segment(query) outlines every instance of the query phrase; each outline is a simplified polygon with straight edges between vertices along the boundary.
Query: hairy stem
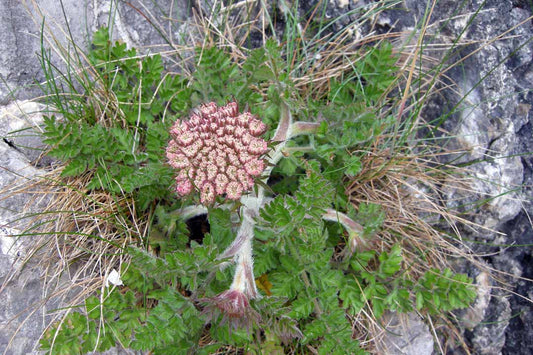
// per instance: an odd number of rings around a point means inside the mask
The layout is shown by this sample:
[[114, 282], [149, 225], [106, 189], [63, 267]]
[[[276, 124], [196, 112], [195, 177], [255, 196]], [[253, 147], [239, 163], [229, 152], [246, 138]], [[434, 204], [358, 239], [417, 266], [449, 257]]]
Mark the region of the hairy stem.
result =
[[[242, 222], [240, 226], [235, 239], [232, 243], [219, 257], [219, 259], [233, 258], [233, 261], [237, 263], [232, 287], [246, 292], [250, 298], [256, 298], [258, 294], [253, 273], [252, 241], [254, 234], [255, 219], [259, 214], [259, 209], [263, 204], [265, 197], [264, 187], [260, 186], [257, 191], [257, 195], [252, 194], [241, 198], [242, 207], [241, 208]], [[290, 139], [292, 126], [292, 116], [287, 105], [283, 103], [281, 109], [281, 116], [280, 121], [273, 139], [275, 141], [280, 142], [269, 156], [268, 160], [267, 167], [263, 173], [265, 177], [263, 181], [266, 185], [270, 176], [273, 167], [280, 161], [283, 156], [282, 152], [288, 139]], [[224, 268], [228, 266], [228, 263], [222, 263], [219, 267]]]
[[292, 138], [301, 135], [312, 134], [316, 133], [319, 127], [320, 127], [320, 123], [314, 122], [294, 122], [292, 125], [290, 132], [290, 136], [287, 138]]

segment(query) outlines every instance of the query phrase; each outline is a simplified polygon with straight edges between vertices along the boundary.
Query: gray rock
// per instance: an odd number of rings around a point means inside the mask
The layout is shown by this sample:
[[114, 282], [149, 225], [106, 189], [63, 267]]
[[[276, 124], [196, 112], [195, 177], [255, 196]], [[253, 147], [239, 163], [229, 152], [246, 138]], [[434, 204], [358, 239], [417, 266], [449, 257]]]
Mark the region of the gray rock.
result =
[[[5, 105], [14, 99], [29, 99], [42, 95], [41, 91], [36, 84], [44, 82], [45, 78], [39, 59], [41, 52], [41, 27], [48, 31], [42, 38], [47, 47], [62, 47], [66, 52], [73, 51], [73, 42], [82, 50], [86, 50], [92, 33], [100, 27], [113, 24], [113, 39], [122, 41], [130, 47], [137, 47], [143, 52], [158, 52], [170, 49], [176, 44], [182, 44], [184, 35], [183, 22], [190, 17], [191, 9], [187, 0], [134, 1], [120, 2], [109, 0], [66, 0], [59, 2], [55, 0], [0, 0], [0, 31], [3, 35], [0, 45], [0, 105]], [[52, 63], [64, 72], [66, 67], [65, 61], [52, 52]]]
[[[2, 300], [0, 304], [0, 352], [10, 354], [31, 354], [36, 353], [35, 348], [43, 330], [45, 325], [45, 318], [40, 307], [42, 303], [42, 286], [40, 278], [40, 270], [34, 266], [28, 267], [8, 284], [2, 287]], [[11, 259], [6, 260], [6, 255], [0, 255], [1, 263], [11, 264]]]
[[474, 328], [471, 338], [472, 346], [474, 353], [479, 354], [493, 355], [494, 354], [501, 354], [504, 347], [506, 338], [505, 334], [511, 317], [511, 309], [509, 301], [505, 297], [499, 296], [501, 297], [492, 297], [490, 306], [487, 308], [488, 313], [485, 318], [486, 320], [484, 324], [481, 324]]
[[[40, 9], [34, 9], [32, 1], [7, 0], [0, 2], [0, 30], [4, 37], [0, 44], [0, 104], [4, 105], [14, 98], [28, 99], [40, 95], [40, 89], [35, 85], [35, 81], [42, 82], [44, 77], [38, 55], [40, 51], [40, 32], [42, 21], [38, 16], [38, 11], [44, 11], [48, 15], [44, 25], [52, 27], [52, 31], [58, 35], [62, 33], [54, 22], [61, 26], [65, 24], [61, 7], [58, 2], [49, 0], [39, 0], [34, 2]], [[80, 6], [79, 2], [63, 1], [64, 7], [69, 23], [73, 24], [80, 19], [86, 18], [88, 2]], [[86, 26], [73, 26], [72, 36], [75, 40], [82, 44], [87, 37], [84, 33]], [[67, 45], [64, 38], [59, 37], [63, 45]], [[56, 57], [55, 64], [62, 66], [60, 62]]]
[[385, 332], [384, 337], [379, 344], [379, 352], [383, 354], [394, 355], [403, 355], [407, 354], [414, 355], [432, 355], [434, 346], [434, 339], [428, 327], [420, 317], [415, 313], [401, 314], [389, 312], [383, 316], [382, 320], [385, 325]]
[[19, 237], [30, 224], [31, 220], [22, 218], [30, 213], [40, 211], [47, 202], [46, 196], [36, 199], [29, 189], [27, 193], [19, 193], [20, 188], [29, 188], [23, 184], [39, 180], [39, 177], [44, 175], [46, 171], [35, 168], [29, 161], [36, 157], [42, 143], [32, 131], [42, 122], [42, 106], [26, 101], [19, 101], [0, 109], [0, 134], [3, 138], [0, 142], [0, 189], [4, 195], [0, 202], [0, 292], [2, 296], [0, 304], [0, 352], [23, 354], [32, 354], [45, 325], [44, 308], [41, 309], [43, 293], [39, 267], [33, 263], [23, 263], [32, 241], [27, 238]]
[[464, 311], [457, 312], [462, 320], [462, 322], [467, 329], [472, 329], [480, 324], [486, 316], [488, 307], [489, 307], [492, 296], [492, 288], [491, 276], [487, 271], [482, 271], [476, 276], [475, 281], [477, 297], [473, 304], [469, 308]]
[[[0, 143], [0, 188], [6, 196], [0, 200], [0, 225], [24, 229], [25, 221], [21, 218], [28, 212], [37, 212], [44, 204], [47, 198], [37, 198], [31, 193], [31, 189], [26, 193], [20, 193], [19, 189], [23, 188], [23, 184], [38, 180], [39, 176], [45, 175], [45, 171], [35, 167], [31, 162], [37, 161], [43, 148], [43, 144], [37, 133], [42, 122], [42, 106], [28, 101], [18, 101], [0, 109], [0, 135], [2, 139]], [[29, 201], [33, 202], [31, 206], [26, 206]]]
[[48, 166], [52, 163], [51, 159], [43, 156], [46, 146], [42, 141], [42, 130], [44, 106], [30, 101], [15, 101], [0, 109], [0, 135], [5, 143], [13, 150], [22, 154], [30, 162], [32, 167], [43, 167]]
[[[465, 206], [462, 210], [470, 210], [475, 217], [475, 222], [484, 227], [496, 230], [520, 213], [522, 196], [520, 190], [523, 180], [523, 168], [521, 158], [515, 155], [519, 152], [519, 138], [516, 134], [527, 121], [527, 116], [516, 114], [521, 103], [520, 94], [508, 95], [520, 89], [520, 85], [514, 70], [505, 64], [514, 58], [512, 54], [518, 44], [508, 40], [494, 41], [490, 40], [522, 21], [516, 15], [518, 11], [508, 9], [507, 4], [503, 3], [498, 7], [488, 6], [473, 19], [463, 37], [465, 41], [472, 40], [487, 41], [487, 44], [477, 46], [464, 53], [468, 56], [472, 49], [478, 51], [468, 57], [457, 72], [451, 71], [451, 80], [457, 84], [458, 95], [455, 99], [458, 108], [443, 126], [458, 137], [449, 147], [469, 153], [456, 159], [456, 163], [470, 163], [469, 168], [474, 179], [468, 191], [453, 189], [447, 191], [450, 207]], [[521, 26], [509, 33], [523, 38], [527, 30], [532, 31], [530, 26]], [[510, 21], [492, 21], [495, 15], [510, 10]], [[481, 213], [471, 209], [478, 201], [487, 200]], [[450, 24], [450, 30], [456, 37], [463, 29], [459, 27]], [[475, 11], [474, 6], [463, 10]], [[523, 53], [522, 60], [527, 57], [527, 53]], [[488, 237], [495, 238], [494, 233]], [[448, 6], [443, 2], [442, 7]]]
[[[531, 302], [523, 299], [532, 293], [532, 283], [519, 277], [531, 278], [531, 247], [506, 247], [512, 245], [530, 245], [532, 240], [531, 223], [526, 214], [532, 214], [531, 191], [533, 161], [529, 153], [533, 151], [531, 121], [533, 98], [531, 91], [533, 75], [532, 48], [530, 39], [533, 35], [533, 24], [529, 18], [532, 9], [513, 1], [475, 1], [460, 3], [449, 0], [437, 1], [432, 20], [439, 22], [438, 31], [430, 32], [436, 42], [446, 42], [447, 38], [456, 38], [460, 34], [462, 41], [476, 41], [456, 51], [451, 61], [463, 60], [461, 65], [448, 72], [450, 83], [456, 85], [457, 93], [445, 93], [430, 104], [424, 112], [425, 118], [431, 120], [447, 115], [443, 128], [459, 137], [447, 148], [465, 150], [468, 154], [454, 158], [453, 162], [466, 164], [472, 173], [473, 179], [468, 191], [459, 187], [447, 189], [445, 196], [449, 207], [456, 208], [484, 228], [462, 228], [463, 238], [475, 242], [468, 244], [473, 251], [488, 255], [483, 258], [494, 270], [489, 280], [484, 281], [476, 302], [466, 314], [463, 326], [471, 329], [464, 332], [468, 343], [475, 354], [529, 354], [533, 351], [532, 328], [528, 323], [533, 317]], [[387, 14], [400, 29], [412, 26], [409, 14], [418, 19], [423, 18], [426, 2], [410, 0], [404, 2], [407, 17], [393, 12]], [[477, 267], [467, 267], [471, 276], [480, 276]], [[502, 286], [519, 295], [507, 294], [497, 289]], [[505, 280], [505, 285], [495, 282], [494, 277]]]

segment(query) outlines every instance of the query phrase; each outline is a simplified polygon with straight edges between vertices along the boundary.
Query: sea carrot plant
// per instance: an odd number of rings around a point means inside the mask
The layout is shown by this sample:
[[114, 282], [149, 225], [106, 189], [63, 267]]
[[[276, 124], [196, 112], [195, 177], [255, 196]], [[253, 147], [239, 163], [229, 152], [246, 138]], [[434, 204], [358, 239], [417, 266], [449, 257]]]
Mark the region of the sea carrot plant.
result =
[[[360, 341], [368, 338], [358, 325], [360, 314], [370, 315], [377, 324], [385, 313], [417, 311], [429, 317], [469, 306], [476, 294], [468, 277], [454, 272], [434, 256], [424, 220], [390, 223], [395, 216], [383, 199], [362, 198], [356, 190], [357, 184], [388, 194], [391, 176], [408, 179], [434, 173], [430, 157], [418, 160], [414, 152], [428, 149], [417, 145], [416, 114], [399, 117], [404, 107], [390, 98], [401, 89], [398, 54], [389, 43], [383, 41], [370, 48], [360, 48], [351, 60], [350, 70], [327, 80], [327, 86], [312, 88], [309, 79], [304, 86], [292, 64], [300, 48], [289, 54], [286, 47], [269, 38], [261, 48], [244, 51], [242, 56], [213, 46], [197, 47], [191, 75], [168, 72], [160, 55], [138, 56], [135, 50], [110, 40], [107, 28], [94, 33], [92, 48], [86, 57], [90, 81], [85, 76], [67, 86], [78, 93], [64, 96], [54, 81], [47, 82], [48, 103], [58, 111], [45, 119], [44, 138], [50, 147], [48, 154], [63, 161], [62, 179], [93, 199], [105, 193], [117, 208], [106, 217], [115, 239], [91, 230], [95, 241], [113, 245], [109, 252], [127, 256], [125, 261], [103, 276], [101, 285], [50, 327], [41, 339], [41, 348], [51, 354], [69, 354], [102, 351], [117, 346], [162, 354], [209, 353], [237, 347], [246, 351], [314, 353], [365, 353]], [[55, 79], [54, 69], [42, 52], [43, 68]], [[442, 235], [433, 229], [430, 236]]]

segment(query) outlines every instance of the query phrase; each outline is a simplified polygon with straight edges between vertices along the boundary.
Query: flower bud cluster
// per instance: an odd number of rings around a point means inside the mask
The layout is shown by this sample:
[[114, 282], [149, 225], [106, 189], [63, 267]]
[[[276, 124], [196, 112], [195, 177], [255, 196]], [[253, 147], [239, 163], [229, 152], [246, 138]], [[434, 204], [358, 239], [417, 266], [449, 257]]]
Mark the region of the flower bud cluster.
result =
[[212, 102], [201, 106], [190, 115], [189, 120], [177, 121], [170, 130], [171, 138], [166, 153], [170, 165], [179, 171], [176, 177], [176, 191], [179, 196], [186, 196], [195, 190], [200, 192], [201, 203], [205, 205], [214, 203], [216, 196], [224, 195], [229, 199], [238, 200], [244, 192], [248, 191], [253, 187], [254, 179], [262, 173], [265, 167], [265, 163], [262, 157], [268, 150], [266, 141], [260, 137], [266, 130], [266, 125], [249, 112], [239, 113], [237, 102], [230, 102], [224, 106], [219, 107], [216, 103]]

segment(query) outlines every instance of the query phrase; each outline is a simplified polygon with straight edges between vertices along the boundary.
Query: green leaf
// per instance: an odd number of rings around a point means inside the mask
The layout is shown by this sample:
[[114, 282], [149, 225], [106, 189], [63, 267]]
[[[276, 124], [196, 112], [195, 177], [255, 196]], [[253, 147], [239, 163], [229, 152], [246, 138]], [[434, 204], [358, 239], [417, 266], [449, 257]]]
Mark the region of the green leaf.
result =
[[100, 301], [97, 297], [93, 296], [91, 296], [85, 300], [85, 305], [87, 312], [88, 317], [91, 319], [99, 319], [101, 314], [101, 305]]
[[343, 307], [349, 309], [351, 314], [356, 314], [364, 307], [364, 303], [362, 300], [361, 282], [357, 280], [350, 278], [345, 278], [343, 286], [340, 288], [339, 295], [340, 298], [343, 302]]
[[295, 318], [296, 319], [300, 319], [305, 318], [309, 316], [313, 310], [314, 305], [312, 300], [303, 296], [299, 296], [292, 302], [291, 307], [292, 308], [291, 317]]
[[61, 176], [66, 177], [76, 176], [80, 175], [86, 171], [87, 167], [87, 163], [84, 161], [80, 159], [74, 159], [69, 163], [65, 166], [61, 173]]
[[345, 170], [345, 174], [349, 177], [354, 177], [361, 171], [362, 167], [362, 165], [359, 157], [354, 155], [349, 158], [347, 162], [346, 161], [347, 166]]
[[231, 220], [231, 211], [227, 209], [218, 208], [214, 208], [209, 210], [208, 216], [211, 236], [213, 236], [213, 242], [217, 244], [221, 250], [227, 247], [231, 243], [234, 238], [234, 233], [232, 232], [233, 224]]
[[386, 252], [381, 253], [379, 257], [380, 264], [379, 267], [379, 272], [381, 277], [384, 278], [390, 277], [400, 270], [403, 259], [401, 251], [399, 244], [395, 244], [388, 253]]
[[424, 306], [424, 298], [422, 292], [420, 292], [420, 291], [416, 293], [416, 306], [417, 310], [421, 310]]

